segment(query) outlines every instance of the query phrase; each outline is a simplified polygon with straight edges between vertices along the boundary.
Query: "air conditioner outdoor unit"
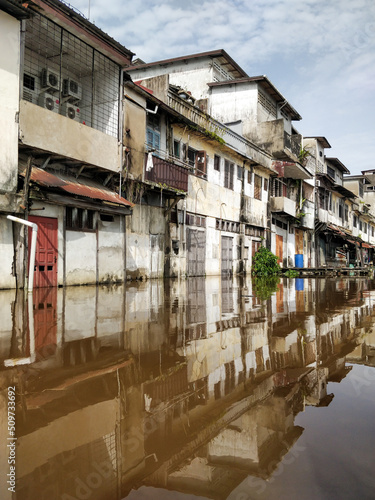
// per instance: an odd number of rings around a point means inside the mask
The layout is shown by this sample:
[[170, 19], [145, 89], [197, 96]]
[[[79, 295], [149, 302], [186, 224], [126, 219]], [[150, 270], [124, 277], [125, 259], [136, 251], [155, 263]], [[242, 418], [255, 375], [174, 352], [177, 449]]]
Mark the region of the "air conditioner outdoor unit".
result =
[[47, 109], [54, 112], [58, 113], [59, 109], [59, 101], [58, 97], [57, 97], [52, 94], [48, 92], [43, 92], [39, 95], [38, 100], [38, 105]]
[[75, 121], [81, 122], [80, 121], [80, 111], [79, 107], [75, 106], [75, 105], [68, 102], [67, 102], [62, 105], [62, 109], [61, 114]]
[[82, 96], [82, 88], [77, 81], [76, 81], [72, 79], [68, 78], [63, 80], [63, 96], [65, 97], [72, 98], [75, 100], [80, 100]]
[[56, 90], [57, 92], [60, 88], [60, 80], [59, 73], [49, 68], [45, 68], [42, 70], [41, 77], [41, 87], [43, 88], [47, 88], [51, 90]]

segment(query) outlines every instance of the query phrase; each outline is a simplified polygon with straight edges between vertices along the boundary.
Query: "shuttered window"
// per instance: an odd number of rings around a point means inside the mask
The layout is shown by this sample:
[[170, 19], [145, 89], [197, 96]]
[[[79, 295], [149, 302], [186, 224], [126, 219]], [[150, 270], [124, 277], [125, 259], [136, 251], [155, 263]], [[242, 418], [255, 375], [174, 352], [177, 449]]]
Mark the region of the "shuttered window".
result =
[[261, 195], [262, 183], [262, 177], [256, 174], [254, 176], [254, 198], [258, 200], [260, 200], [262, 199]]

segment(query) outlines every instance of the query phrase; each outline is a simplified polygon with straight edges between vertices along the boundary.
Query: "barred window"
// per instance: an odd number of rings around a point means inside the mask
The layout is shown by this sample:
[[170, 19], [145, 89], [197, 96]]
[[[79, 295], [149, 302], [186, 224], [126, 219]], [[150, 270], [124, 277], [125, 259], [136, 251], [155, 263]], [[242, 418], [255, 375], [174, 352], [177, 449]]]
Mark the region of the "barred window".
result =
[[94, 128], [114, 137], [118, 137], [119, 85], [120, 67], [108, 58], [78, 38], [48, 19], [35, 13], [33, 18], [26, 22], [23, 84], [23, 99], [73, 120]]
[[66, 207], [66, 229], [72, 230], [91, 231], [96, 231], [96, 212], [92, 210], [78, 208], [72, 207]]

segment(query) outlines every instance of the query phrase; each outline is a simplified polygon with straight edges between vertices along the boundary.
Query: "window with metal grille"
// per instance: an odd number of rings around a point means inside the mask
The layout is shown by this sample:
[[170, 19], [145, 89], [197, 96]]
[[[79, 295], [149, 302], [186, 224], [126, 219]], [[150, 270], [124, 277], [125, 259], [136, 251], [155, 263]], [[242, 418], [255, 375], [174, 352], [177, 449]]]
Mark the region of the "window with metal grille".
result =
[[35, 104], [96, 129], [111, 136], [118, 137], [119, 83], [120, 69], [118, 65], [89, 45], [48, 19], [38, 14], [34, 14], [32, 18], [26, 22], [23, 86], [23, 98]]
[[362, 197], [363, 197], [363, 185], [360, 180], [359, 185], [359, 196]]
[[234, 164], [229, 162], [228, 160], [225, 160], [225, 170], [224, 175], [225, 173], [224, 180], [224, 187], [231, 189], [233, 189], [233, 184], [234, 168]]
[[258, 200], [261, 200], [262, 198], [261, 194], [262, 184], [262, 177], [256, 174], [254, 176], [254, 198]]
[[285, 183], [279, 179], [277, 178], [275, 178], [273, 184], [273, 191], [274, 191], [273, 195], [276, 197], [286, 197], [287, 195], [287, 187]]

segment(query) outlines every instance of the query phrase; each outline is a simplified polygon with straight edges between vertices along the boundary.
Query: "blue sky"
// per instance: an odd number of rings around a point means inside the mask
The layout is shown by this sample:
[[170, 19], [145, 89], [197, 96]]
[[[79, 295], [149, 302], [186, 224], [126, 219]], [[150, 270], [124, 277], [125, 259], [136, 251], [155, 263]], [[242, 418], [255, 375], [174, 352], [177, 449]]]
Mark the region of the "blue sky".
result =
[[[375, 2], [371, 0], [246, 0], [219, 0], [215, 2], [203, 0], [147, 0], [126, 2], [122, 0], [90, 0], [90, 20], [144, 60], [148, 62], [222, 48], [251, 76], [266, 75], [302, 116], [302, 121], [295, 123], [297, 130], [305, 136], [325, 136], [333, 148], [326, 151], [327, 156], [338, 157], [353, 174], [374, 168], [375, 150]], [[69, 0], [87, 17], [89, 0]]]

